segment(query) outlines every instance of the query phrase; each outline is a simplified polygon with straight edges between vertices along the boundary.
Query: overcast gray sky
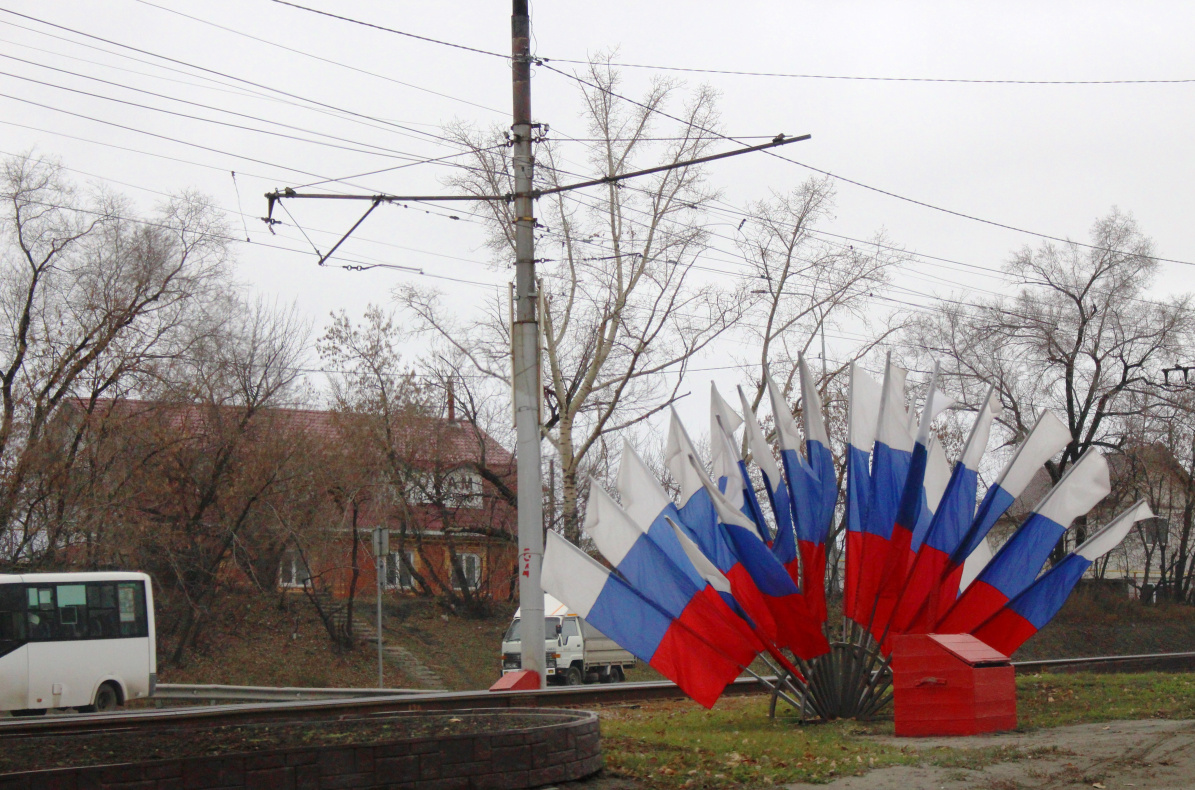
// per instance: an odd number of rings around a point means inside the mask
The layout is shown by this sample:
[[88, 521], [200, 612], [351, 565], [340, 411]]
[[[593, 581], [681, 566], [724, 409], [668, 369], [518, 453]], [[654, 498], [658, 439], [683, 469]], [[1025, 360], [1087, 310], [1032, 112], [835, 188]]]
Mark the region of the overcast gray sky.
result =
[[[720, 91], [723, 128], [730, 135], [812, 134], [813, 140], [788, 147], [785, 154], [805, 164], [894, 194], [986, 220], [1084, 241], [1091, 223], [1115, 205], [1134, 214], [1163, 257], [1194, 262], [1192, 120], [1195, 115], [1195, 3], [1028, 2], [650, 3], [609, 0], [602, 3], [534, 3], [534, 53], [565, 72], [592, 53], [617, 47], [619, 62], [681, 68], [886, 79], [824, 79], [625, 69], [625, 92], [635, 96], [654, 74], [710, 84]], [[235, 235], [252, 241], [238, 246], [239, 277], [258, 292], [297, 304], [319, 327], [333, 308], [356, 313], [401, 281], [442, 284], [464, 311], [509, 276], [486, 265], [482, 228], [457, 207], [381, 208], [344, 249], [343, 263], [382, 262], [421, 269], [425, 275], [382, 269], [360, 272], [317, 267], [311, 247], [286, 214], [274, 237], [261, 224], [267, 189], [336, 179], [457, 152], [439, 139], [442, 123], [510, 124], [509, 64], [500, 58], [380, 31], [265, 0], [56, 0], [4, 0], [0, 17], [0, 152], [31, 149], [61, 157], [82, 182], [107, 183], [147, 209], [164, 193], [194, 187], [230, 211]], [[863, 239], [880, 229], [914, 253], [997, 269], [1014, 248], [1040, 242], [1032, 236], [956, 216], [840, 182], [835, 221], [825, 229]], [[406, 32], [499, 54], [509, 53], [509, 2], [406, 3], [375, 0], [306, 0], [301, 4]], [[795, 187], [811, 172], [764, 155], [749, 155], [711, 166], [710, 176], [732, 206]], [[934, 293], [972, 299], [1006, 287], [996, 274], [925, 258], [894, 275], [905, 299], [927, 301]], [[548, 69], [536, 68], [533, 81], [533, 114], [557, 133], [583, 137], [574, 82]], [[449, 167], [433, 162], [321, 186], [336, 191], [441, 192]], [[316, 245], [325, 250], [354, 220], [356, 208], [313, 203], [289, 207]], [[1156, 293], [1188, 290], [1195, 281], [1195, 265], [1166, 263]], [[997, 84], [924, 80], [1189, 81], [1151, 84]], [[158, 110], [222, 121], [221, 125]]]

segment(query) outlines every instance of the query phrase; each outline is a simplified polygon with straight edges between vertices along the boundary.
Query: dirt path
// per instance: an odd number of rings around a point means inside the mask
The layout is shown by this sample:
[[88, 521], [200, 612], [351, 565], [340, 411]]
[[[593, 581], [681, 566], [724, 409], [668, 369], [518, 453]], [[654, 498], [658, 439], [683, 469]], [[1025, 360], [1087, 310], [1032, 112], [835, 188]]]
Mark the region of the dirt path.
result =
[[894, 745], [916, 748], [947, 747], [962, 750], [1012, 747], [1027, 755], [1022, 759], [994, 764], [978, 769], [931, 767], [891, 767], [821, 785], [793, 784], [785, 786], [791, 790], [930, 790], [1023, 790], [1047, 790], [1145, 788], [1161, 790], [1195, 788], [1195, 721], [1144, 720], [1081, 725], [1019, 733], [968, 738], [882, 739]]

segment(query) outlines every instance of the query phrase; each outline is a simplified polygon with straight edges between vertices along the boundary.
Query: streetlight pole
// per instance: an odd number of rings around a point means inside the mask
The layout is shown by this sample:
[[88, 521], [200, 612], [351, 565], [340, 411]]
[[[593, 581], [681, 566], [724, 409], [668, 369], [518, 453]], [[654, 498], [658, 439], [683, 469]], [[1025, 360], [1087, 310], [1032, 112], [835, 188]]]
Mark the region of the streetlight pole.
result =
[[544, 599], [541, 581], [543, 545], [540, 402], [540, 355], [534, 251], [534, 218], [532, 135], [530, 88], [530, 22], [527, 0], [512, 0], [513, 146], [516, 272], [515, 285], [515, 314], [512, 328], [513, 378], [512, 385], [516, 419], [518, 536], [519, 548], [521, 627], [521, 668], [538, 673], [541, 687], [544, 683], [545, 659]]

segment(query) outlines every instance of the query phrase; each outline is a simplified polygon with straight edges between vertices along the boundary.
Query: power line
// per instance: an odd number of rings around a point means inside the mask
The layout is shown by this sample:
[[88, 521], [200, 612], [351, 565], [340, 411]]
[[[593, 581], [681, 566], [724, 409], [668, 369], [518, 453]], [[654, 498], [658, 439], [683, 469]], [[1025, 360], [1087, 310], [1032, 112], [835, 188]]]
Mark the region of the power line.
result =
[[503, 111], [447, 94], [400, 80], [305, 51], [291, 47], [204, 19], [144, 0], [135, 0], [135, 2], [173, 14], [243, 37], [296, 54], [389, 82], [420, 91], [496, 113], [506, 115]]
[[[988, 79], [835, 75], [804, 73], [765, 72], [612, 62], [612, 67], [692, 73], [813, 80], [889, 82], [998, 85], [1074, 86], [1079, 85], [1101, 86], [1119, 85], [1188, 84], [1195, 83], [1195, 78], [1159, 79], [1068, 80]], [[543, 63], [563, 63], [589, 66], [590, 61], [583, 60], [539, 57]]]
[[[420, 135], [443, 141], [447, 138], [409, 128], [413, 123], [398, 124], [395, 129], [396, 122], [372, 118], [328, 105], [311, 106], [316, 102], [300, 97], [289, 98], [238, 86], [231, 83], [138, 57], [29, 27], [7, 20], [0, 19], [0, 23], [36, 34], [105, 54], [150, 66], [154, 68], [199, 79], [213, 84], [207, 86], [163, 76], [144, 73], [97, 61], [79, 58], [33, 47], [29, 48], [87, 63], [143, 76], [202, 88], [291, 106], [371, 128], [411, 137]], [[188, 67], [198, 70], [209, 71], [203, 67], [184, 63]], [[67, 28], [62, 28], [85, 37], [91, 35]], [[145, 52], [120, 44], [112, 45], [131, 49], [136, 52]], [[222, 75], [226, 79], [236, 81], [240, 78]], [[148, 53], [144, 53], [159, 58], [164, 57]]]
[[511, 56], [432, 38], [398, 30], [352, 18], [339, 15], [290, 2], [286, 0], [270, 0], [276, 3], [323, 16], [358, 25], [414, 39], [484, 55], [500, 58], [504, 60], [512, 60]]
[[[366, 143], [361, 143], [318, 132], [311, 132], [331, 139], [352, 142], [356, 145], [366, 145], [380, 150], [373, 151], [325, 141], [315, 140], [295, 135], [198, 116], [94, 93], [7, 72], [0, 71], [0, 75], [76, 94], [181, 118], [313, 144], [362, 154], [392, 158], [408, 158], [421, 163], [425, 161], [408, 153]], [[133, 88], [127, 88], [138, 92], [186, 104], [293, 129], [301, 128], [275, 121], [212, 106]], [[56, 71], [62, 71], [77, 77], [113, 84], [105, 81], [46, 66]], [[11, 57], [1, 53], [0, 57]]]
[[396, 123], [308, 98], [250, 80], [128, 45], [1, 7], [0, 12], [5, 13], [117, 47], [227, 79], [336, 112], [379, 123], [383, 125], [440, 141], [452, 143], [448, 138]]
[[[192, 101], [92, 76], [1, 53], [0, 57], [6, 58], [37, 67], [127, 90], [192, 106], [215, 111], [298, 131], [308, 131], [313, 134], [342, 142], [371, 147], [395, 156], [412, 158], [412, 164], [420, 164], [439, 161], [472, 153], [468, 151], [462, 151], [436, 158], [428, 158], [398, 150], [328, 134], [289, 124], [220, 107]], [[8, 76], [106, 100], [129, 104], [160, 112], [176, 114], [164, 109], [127, 102], [122, 100], [65, 87], [51, 83], [43, 83], [24, 76], [0, 72]], [[266, 133], [273, 133], [249, 127], [235, 127]], [[198, 118], [196, 119], [214, 123], [224, 123], [210, 119]], [[432, 140], [438, 144], [445, 144], [440, 140]], [[194, 118], [194, 116], [183, 115], [182, 117]], [[366, 151], [362, 153], [374, 153]]]
[[321, 174], [314, 173], [271, 162], [233, 153], [219, 149], [140, 129], [93, 117], [12, 95], [0, 93], [0, 98], [5, 98], [83, 119], [179, 144], [239, 159], [317, 178], [324, 178]]
[[[839, 181], [918, 206], [972, 221], [1060, 243], [1069, 244], [1099, 252], [1108, 252], [1127, 255], [1132, 254], [1125, 251], [1083, 243], [982, 218], [932, 204], [863, 183], [798, 161], [772, 151], [766, 151], [768, 155]], [[542, 63], [543, 68], [641, 108], [693, 127], [704, 133], [742, 145], [741, 141], [670, 114], [656, 107], [652, 107], [598, 85], [579, 76], [555, 68], [547, 63]], [[1191, 266], [1195, 266], [1195, 262], [1154, 256], [1142, 256], [1156, 261]]]

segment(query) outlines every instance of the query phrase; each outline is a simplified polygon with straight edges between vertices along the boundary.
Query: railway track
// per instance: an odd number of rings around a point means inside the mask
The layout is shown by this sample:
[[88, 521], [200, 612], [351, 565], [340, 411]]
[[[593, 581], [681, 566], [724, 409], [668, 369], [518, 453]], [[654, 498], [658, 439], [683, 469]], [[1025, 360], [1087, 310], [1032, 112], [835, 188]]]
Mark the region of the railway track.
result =
[[[0, 740], [32, 736], [58, 736], [122, 731], [202, 727], [254, 723], [277, 723], [290, 721], [341, 720], [384, 716], [405, 711], [483, 709], [522, 707], [571, 707], [632, 703], [685, 698], [673, 683], [661, 681], [550, 688], [536, 691], [489, 692], [479, 691], [380, 694], [377, 690], [369, 690], [369, 696], [132, 710], [107, 714], [54, 715], [45, 717], [0, 719]], [[1195, 670], [1195, 652], [1092, 657], [1012, 662], [1019, 675], [1047, 671], [1115, 671], [1130, 672]], [[726, 695], [763, 694], [768, 690], [753, 678], [741, 678], [726, 689]]]

